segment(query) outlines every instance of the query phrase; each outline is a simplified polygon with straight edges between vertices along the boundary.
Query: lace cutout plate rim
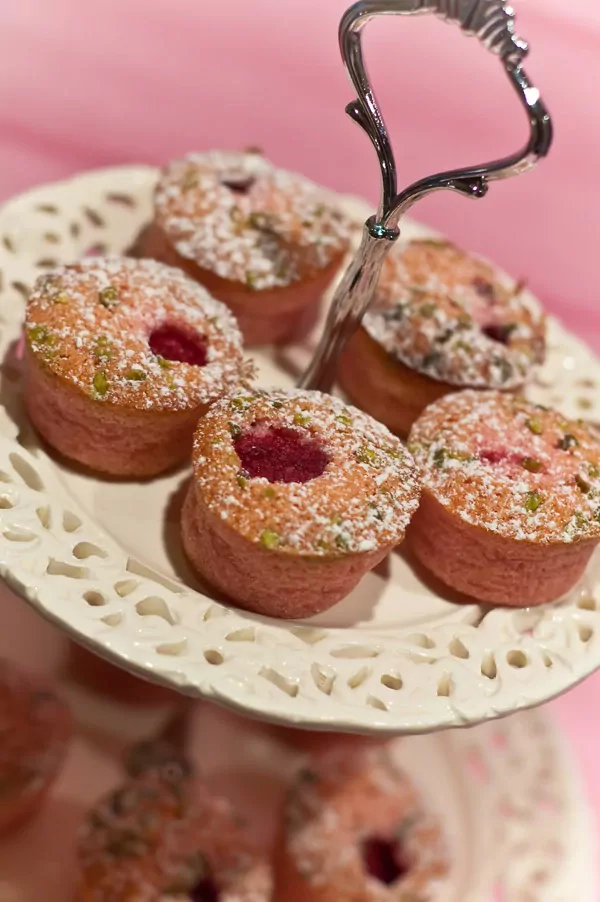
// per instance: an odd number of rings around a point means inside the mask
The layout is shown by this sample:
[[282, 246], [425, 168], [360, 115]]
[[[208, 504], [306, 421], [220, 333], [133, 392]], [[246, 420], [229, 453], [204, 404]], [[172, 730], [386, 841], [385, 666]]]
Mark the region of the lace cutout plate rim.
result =
[[[149, 218], [157, 171], [150, 167], [120, 167], [88, 173], [29, 191], [0, 208], [0, 348], [3, 360], [0, 393], [0, 573], [8, 585], [59, 627], [124, 668], [188, 694], [204, 697], [259, 718], [325, 729], [405, 734], [473, 724], [542, 703], [570, 688], [600, 666], [600, 555], [596, 555], [582, 583], [563, 602], [534, 610], [488, 609], [474, 604], [458, 605], [412, 570], [405, 556], [397, 553], [340, 605], [310, 622], [292, 623], [259, 618], [225, 605], [188, 580], [177, 544], [177, 506], [186, 473], [144, 485], [111, 483], [64, 466], [39, 446], [22, 412], [18, 354], [24, 299], [38, 274], [88, 253], [124, 252]], [[551, 319], [548, 362], [539, 371], [529, 393], [533, 399], [600, 424], [600, 364], [584, 344]], [[263, 383], [290, 384], [310, 352], [309, 346], [256, 354]], [[364, 202], [349, 198], [344, 203], [359, 224], [371, 212]], [[433, 233], [413, 223], [404, 228], [406, 237]]]

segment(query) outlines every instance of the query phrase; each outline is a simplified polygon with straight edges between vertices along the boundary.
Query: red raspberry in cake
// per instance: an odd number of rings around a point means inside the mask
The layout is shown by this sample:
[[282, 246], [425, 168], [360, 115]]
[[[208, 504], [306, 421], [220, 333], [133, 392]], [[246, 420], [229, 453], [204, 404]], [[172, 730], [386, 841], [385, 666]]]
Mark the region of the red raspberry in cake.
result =
[[71, 733], [71, 721], [67, 707], [56, 696], [50, 687], [21, 673], [9, 662], [0, 660], [0, 833], [14, 828], [30, 818], [38, 811], [58, 775], [66, 754]]
[[508, 605], [527, 606], [555, 600], [565, 594], [579, 580], [600, 537], [600, 444], [593, 430], [581, 422], [568, 421], [559, 413], [498, 392], [465, 392], [444, 398], [428, 408], [411, 430], [409, 445], [420, 468], [424, 484], [421, 505], [410, 526], [407, 537], [416, 556], [431, 571], [450, 586], [481, 601]]
[[414, 787], [399, 770], [386, 752], [379, 750], [364, 750], [349, 757], [346, 749], [337, 749], [314, 759], [309, 768], [301, 772], [289, 793], [274, 865], [276, 899], [280, 902], [337, 902], [341, 900], [410, 900], [430, 902], [438, 898], [448, 867], [441, 831], [435, 819], [425, 813]]
[[240, 332], [228, 309], [180, 272], [153, 261], [121, 258], [93, 259], [57, 270], [39, 279], [29, 300], [26, 317], [26, 356], [25, 401], [31, 420], [46, 441], [66, 457], [101, 472], [119, 476], [144, 477], [155, 475], [188, 459], [195, 422], [217, 398], [237, 387], [251, 371], [243, 359]]
[[349, 244], [350, 226], [333, 195], [301, 176], [278, 169], [256, 152], [211, 152], [190, 154], [165, 166], [156, 189], [154, 222], [140, 235], [135, 252], [180, 267], [228, 306], [237, 317], [247, 346], [287, 341], [300, 337], [315, 322], [322, 296], [337, 273]]
[[511, 284], [487, 262], [463, 251], [446, 240], [420, 239], [398, 246], [388, 259], [372, 305], [340, 360], [339, 375], [341, 385], [355, 403], [383, 422], [396, 434], [406, 436], [414, 422], [427, 406], [446, 394], [462, 388], [492, 389], [513, 392], [521, 388], [545, 355], [545, 318], [537, 302], [519, 285]]
[[330, 607], [351, 591], [361, 578], [402, 541], [408, 520], [418, 505], [419, 486], [413, 461], [404, 446], [385, 427], [335, 398], [315, 392], [273, 391], [239, 394], [216, 403], [197, 426], [193, 455], [194, 474], [182, 513], [182, 536], [186, 552], [196, 571], [240, 605], [260, 613], [289, 618], [308, 616]]

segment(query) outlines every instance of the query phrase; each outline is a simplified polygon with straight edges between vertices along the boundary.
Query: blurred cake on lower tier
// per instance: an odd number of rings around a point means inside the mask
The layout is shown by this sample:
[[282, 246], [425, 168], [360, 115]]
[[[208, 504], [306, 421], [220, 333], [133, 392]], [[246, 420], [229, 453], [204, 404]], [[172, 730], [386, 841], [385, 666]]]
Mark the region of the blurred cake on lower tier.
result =
[[434, 818], [424, 812], [418, 793], [384, 750], [374, 750], [348, 755], [347, 750], [338, 748], [323, 754], [311, 762], [310, 768], [301, 772], [290, 790], [274, 865], [275, 897], [279, 902], [337, 902], [341, 900], [405, 902], [433, 902], [448, 871], [445, 846], [439, 825]]
[[34, 815], [41, 806], [58, 775], [66, 755], [71, 734], [71, 720], [67, 707], [55, 694], [52, 688], [46, 683], [21, 673], [14, 665], [6, 661], [0, 661], [0, 833], [16, 827]]

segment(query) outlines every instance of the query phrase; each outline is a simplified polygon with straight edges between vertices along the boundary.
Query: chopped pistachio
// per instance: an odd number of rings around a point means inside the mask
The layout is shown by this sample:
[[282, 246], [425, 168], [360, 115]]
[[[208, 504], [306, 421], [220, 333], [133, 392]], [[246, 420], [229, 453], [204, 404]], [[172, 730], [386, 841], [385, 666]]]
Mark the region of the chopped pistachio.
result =
[[160, 355], [156, 355], [156, 361], [161, 368], [165, 369], [169, 369], [171, 366], [171, 362], [166, 359], [162, 356]]
[[355, 453], [355, 457], [359, 462], [367, 464], [373, 464], [376, 459], [376, 454], [374, 450], [363, 444]]
[[264, 497], [271, 500], [275, 498], [277, 494], [274, 488], [270, 486], [265, 489], [263, 493], [263, 497]]
[[352, 416], [351, 418], [349, 411], [345, 410], [334, 418], [345, 426], [351, 426], [353, 422]]
[[533, 491], [528, 493], [525, 503], [525, 507], [527, 511], [533, 512], [537, 511], [543, 503], [543, 498], [541, 494], [537, 491]]
[[528, 429], [535, 435], [540, 435], [544, 432], [542, 422], [536, 417], [531, 417], [527, 419], [525, 424]]
[[93, 387], [96, 393], [101, 396], [105, 395], [108, 389], [109, 385], [108, 380], [104, 371], [98, 371], [93, 378]]
[[382, 514], [375, 504], [371, 503], [369, 505], [369, 509], [373, 512], [373, 516], [378, 520], [381, 521], [383, 520], [383, 516]]
[[334, 525], [339, 525], [341, 524], [343, 519], [341, 514], [335, 514], [331, 519], [331, 523]]
[[443, 238], [424, 237], [422, 238], [416, 239], [416, 243], [431, 247], [442, 248], [447, 247], [451, 244], [447, 239]]
[[167, 386], [171, 391], [175, 391], [177, 387], [173, 377], [169, 375], [166, 382]]
[[248, 398], [238, 397], [231, 399], [231, 403], [234, 408], [241, 411], [245, 410], [252, 399]]
[[424, 356], [422, 360], [422, 367], [426, 368], [434, 368], [439, 365], [442, 359], [442, 354], [438, 351], [432, 351]]
[[53, 295], [51, 299], [54, 304], [64, 305], [69, 303], [69, 295], [65, 292], [58, 292], [57, 294]]
[[248, 288], [252, 290], [256, 290], [257, 280], [257, 275], [251, 271], [247, 271], [245, 281]]
[[439, 448], [434, 452], [433, 459], [433, 463], [436, 468], [442, 469], [449, 455], [448, 449], [444, 448]]
[[102, 335], [97, 339], [94, 351], [95, 357], [99, 360], [107, 360], [112, 358], [112, 342], [106, 335]]
[[455, 350], [462, 350], [468, 353], [472, 353], [472, 345], [469, 343], [462, 340], [458, 340], [453, 346]]
[[304, 426], [308, 424], [311, 418], [309, 414], [301, 412], [296, 412], [294, 415], [293, 420], [296, 425]]
[[594, 479], [600, 477], [600, 467], [594, 464], [588, 464], [588, 472], [591, 478]]
[[261, 534], [260, 538], [260, 542], [263, 547], [267, 549], [272, 549], [277, 547], [280, 543], [280, 537], [277, 532], [269, 529], [265, 529]]
[[109, 286], [99, 291], [99, 301], [105, 308], [109, 308], [117, 306], [119, 302], [117, 289], [113, 286]]
[[349, 550], [349, 542], [347, 538], [342, 534], [338, 534], [335, 539], [336, 546], [342, 550]]
[[51, 334], [47, 328], [41, 324], [37, 326], [33, 326], [28, 329], [28, 335], [31, 341], [40, 344], [44, 344], [48, 342], [51, 336]]
[[472, 317], [466, 313], [458, 315], [457, 322], [459, 327], [463, 328], [467, 328], [471, 326], [473, 322]]
[[419, 313], [425, 318], [432, 318], [436, 311], [436, 305], [432, 303], [424, 303], [419, 309]]
[[578, 487], [582, 492], [586, 494], [590, 492], [591, 488], [590, 483], [585, 480], [582, 476], [578, 474], [575, 478], [575, 482]]
[[238, 439], [242, 434], [242, 430], [240, 426], [234, 423], [230, 422], [229, 425], [229, 430], [231, 435], [234, 440]]
[[185, 173], [182, 180], [181, 186], [183, 191], [186, 192], [198, 186], [198, 171], [194, 168], [188, 168]]
[[579, 444], [578, 440], [574, 435], [567, 433], [562, 438], [558, 440], [556, 447], [559, 449], [567, 451]]
[[439, 448], [434, 452], [433, 459], [433, 463], [436, 468], [442, 469], [448, 460], [454, 460], [466, 462], [472, 462], [475, 458], [465, 452], [453, 451], [446, 448]]
[[236, 478], [237, 485], [241, 487], [239, 488], [246, 488], [248, 483], [248, 480], [243, 475], [239, 474]]
[[125, 374], [125, 378], [129, 381], [144, 381], [147, 377], [146, 373], [139, 369], [132, 369]]
[[280, 409], [283, 407], [283, 403], [281, 401], [275, 400], [271, 403], [271, 406], [275, 409]]
[[503, 383], [507, 381], [512, 377], [514, 370], [512, 364], [508, 361], [503, 358], [495, 358], [493, 362], [500, 370], [501, 380]]
[[543, 466], [540, 460], [531, 457], [527, 457], [521, 460], [521, 466], [530, 472], [535, 473], [539, 473]]

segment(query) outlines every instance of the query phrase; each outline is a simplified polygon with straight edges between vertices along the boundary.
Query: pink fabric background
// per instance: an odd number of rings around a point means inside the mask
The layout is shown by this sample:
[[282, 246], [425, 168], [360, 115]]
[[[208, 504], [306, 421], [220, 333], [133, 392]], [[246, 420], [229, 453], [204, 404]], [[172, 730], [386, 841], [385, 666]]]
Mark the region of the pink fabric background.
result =
[[[343, 108], [352, 95], [338, 58], [335, 29], [346, 0], [220, 0], [213, 9], [209, 0], [68, 0], [1, 0], [0, 199], [32, 185], [87, 168], [130, 161], [160, 162], [193, 147], [260, 145], [279, 164], [299, 170], [338, 189], [377, 197], [378, 183], [372, 152], [365, 137], [344, 117]], [[441, 195], [419, 207], [417, 215], [475, 249], [486, 253], [531, 284], [548, 305], [600, 350], [600, 314], [597, 308], [597, 263], [600, 136], [595, 89], [600, 80], [600, 6], [596, 0], [517, 0], [520, 29], [534, 47], [527, 69], [540, 85], [556, 122], [557, 137], [552, 157], [534, 173], [494, 187], [486, 201], [478, 203]], [[389, 20], [373, 24], [367, 46], [378, 56], [371, 69], [396, 146], [403, 181], [438, 167], [473, 161], [510, 150], [525, 137], [525, 125], [517, 103], [496, 61], [439, 22]], [[596, 809], [600, 815], [600, 782], [596, 765], [600, 742], [600, 728], [596, 715], [600, 678], [594, 678], [552, 706], [572, 740]]]

